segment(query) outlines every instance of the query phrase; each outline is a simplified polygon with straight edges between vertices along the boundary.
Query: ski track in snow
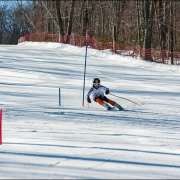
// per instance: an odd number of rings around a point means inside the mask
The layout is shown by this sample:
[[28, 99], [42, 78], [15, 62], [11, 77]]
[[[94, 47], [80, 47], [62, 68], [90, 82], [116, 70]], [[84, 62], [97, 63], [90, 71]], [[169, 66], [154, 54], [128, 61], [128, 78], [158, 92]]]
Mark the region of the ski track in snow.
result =
[[[179, 84], [180, 72], [180, 67], [146, 62], [128, 57], [113, 55], [108, 51], [88, 50], [86, 88], [86, 94], [90, 87], [92, 79], [95, 77], [101, 78], [103, 85], [108, 86], [114, 94], [131, 99], [140, 103], [140, 107], [125, 100], [109, 96], [120, 103], [127, 111], [106, 111], [94, 103], [82, 107], [82, 92], [84, 57], [85, 49], [72, 46], [53, 43], [36, 43], [26, 42], [15, 46], [1, 45], [0, 48], [0, 93], [1, 99], [0, 104], [3, 109], [3, 145], [0, 146], [0, 178], [5, 179], [12, 178], [16, 179], [59, 178], [73, 178], [77, 179], [82, 178], [90, 179], [95, 178], [137, 178], [147, 179], [180, 178], [180, 110], [180, 88]], [[58, 107], [58, 89], [60, 86], [62, 94], [62, 106]]]

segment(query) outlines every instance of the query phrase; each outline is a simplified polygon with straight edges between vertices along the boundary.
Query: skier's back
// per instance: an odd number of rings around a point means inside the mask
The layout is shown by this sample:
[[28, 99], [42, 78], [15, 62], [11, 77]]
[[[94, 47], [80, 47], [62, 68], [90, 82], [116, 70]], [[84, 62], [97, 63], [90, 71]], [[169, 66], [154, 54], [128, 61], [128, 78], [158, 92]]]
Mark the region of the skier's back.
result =
[[106, 97], [105, 95], [110, 93], [110, 92], [109, 88], [106, 87], [101, 85], [100, 83], [100, 79], [98, 78], [94, 78], [93, 82], [93, 86], [90, 89], [87, 95], [87, 99], [88, 103], [91, 103], [91, 99], [92, 99], [99, 104], [103, 106], [108, 110], [114, 109], [112, 108], [115, 107], [119, 109], [119, 110], [123, 110], [123, 109], [119, 104], [112, 100]]

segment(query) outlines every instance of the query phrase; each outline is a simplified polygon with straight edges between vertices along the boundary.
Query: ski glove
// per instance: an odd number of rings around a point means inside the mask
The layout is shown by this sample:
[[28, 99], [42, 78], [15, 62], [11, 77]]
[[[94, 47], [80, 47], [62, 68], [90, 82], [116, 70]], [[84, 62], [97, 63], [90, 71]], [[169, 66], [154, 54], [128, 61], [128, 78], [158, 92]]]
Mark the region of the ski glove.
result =
[[91, 103], [91, 100], [88, 96], [87, 98], [87, 102], [90, 103]]
[[108, 88], [105, 93], [105, 94], [109, 94], [110, 92]]

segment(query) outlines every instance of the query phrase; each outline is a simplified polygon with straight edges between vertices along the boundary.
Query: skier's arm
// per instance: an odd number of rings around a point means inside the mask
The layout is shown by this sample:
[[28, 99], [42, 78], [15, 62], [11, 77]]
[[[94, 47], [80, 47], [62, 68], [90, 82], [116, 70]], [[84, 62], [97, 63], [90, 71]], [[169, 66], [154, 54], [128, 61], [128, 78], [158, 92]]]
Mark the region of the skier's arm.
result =
[[91, 103], [91, 100], [89, 96], [87, 98], [87, 102], [90, 103]]
[[109, 94], [110, 92], [109, 88], [107, 88], [105, 92], [105, 94]]
[[87, 96], [87, 102], [90, 103], [91, 103], [91, 101], [90, 96], [93, 90], [93, 88], [91, 88], [88, 93]]
[[109, 94], [110, 92], [109, 88], [108, 88], [104, 86], [102, 86], [104, 90], [105, 94]]

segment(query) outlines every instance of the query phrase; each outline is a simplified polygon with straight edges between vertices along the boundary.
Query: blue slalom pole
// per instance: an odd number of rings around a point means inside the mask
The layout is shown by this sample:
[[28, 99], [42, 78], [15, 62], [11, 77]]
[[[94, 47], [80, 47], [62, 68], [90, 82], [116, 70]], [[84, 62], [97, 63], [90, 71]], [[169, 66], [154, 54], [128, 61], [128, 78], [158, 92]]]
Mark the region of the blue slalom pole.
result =
[[61, 89], [59, 87], [59, 106], [61, 106]]
[[88, 41], [87, 43], [87, 31], [86, 34], [86, 38], [85, 43], [86, 47], [85, 52], [85, 57], [84, 70], [84, 74], [83, 87], [83, 99], [82, 106], [84, 106], [85, 92], [85, 85], [86, 71], [87, 57]]

